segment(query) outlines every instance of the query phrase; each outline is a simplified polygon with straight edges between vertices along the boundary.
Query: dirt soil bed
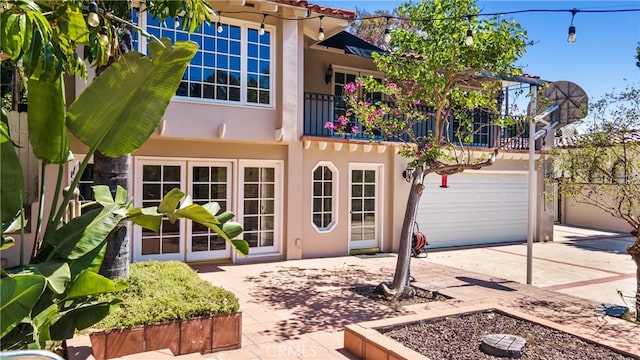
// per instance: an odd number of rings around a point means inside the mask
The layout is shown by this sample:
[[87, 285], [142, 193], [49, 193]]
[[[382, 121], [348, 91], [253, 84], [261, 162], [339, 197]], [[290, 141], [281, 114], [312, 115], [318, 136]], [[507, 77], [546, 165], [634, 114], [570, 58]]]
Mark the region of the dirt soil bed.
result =
[[615, 352], [609, 348], [585, 341], [572, 335], [537, 324], [490, 311], [474, 313], [466, 315], [453, 316], [435, 320], [428, 320], [387, 329], [381, 329], [380, 332], [401, 343], [405, 346], [426, 356], [433, 360], [453, 359], [457, 360], [470, 359], [501, 359], [481, 352], [479, 345], [483, 336], [490, 334], [508, 334], [522, 336], [527, 342], [525, 354], [519, 359], [579, 360], [592, 359], [636, 359]]

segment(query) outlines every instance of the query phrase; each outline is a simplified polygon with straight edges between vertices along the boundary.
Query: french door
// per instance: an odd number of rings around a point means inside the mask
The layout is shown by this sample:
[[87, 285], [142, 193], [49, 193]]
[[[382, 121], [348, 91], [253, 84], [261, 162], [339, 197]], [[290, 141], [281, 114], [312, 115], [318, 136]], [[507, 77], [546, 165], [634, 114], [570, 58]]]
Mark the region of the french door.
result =
[[239, 196], [238, 217], [243, 225], [244, 231], [240, 237], [248, 242], [250, 255], [268, 255], [281, 253], [282, 233], [282, 187], [283, 161], [255, 160], [240, 160], [238, 180], [240, 185]]
[[380, 225], [382, 217], [381, 210], [381, 186], [380, 182], [382, 169], [381, 165], [369, 164], [350, 164], [350, 218], [349, 229], [350, 249], [358, 249], [379, 247], [380, 232]]
[[[220, 213], [231, 210], [232, 192], [232, 162], [188, 162], [188, 169], [190, 194], [194, 203], [202, 205], [211, 202], [216, 202], [221, 206]], [[187, 261], [193, 261], [226, 258], [230, 258], [230, 247], [227, 241], [210, 229], [203, 225], [187, 220]]]
[[[191, 196], [194, 203], [201, 205], [215, 201], [221, 206], [220, 212], [232, 210], [233, 178], [233, 161], [210, 162], [179, 160], [138, 158], [136, 162], [135, 202], [137, 206], [147, 207], [158, 206], [163, 196], [173, 188], [178, 188]], [[227, 242], [205, 226], [181, 218], [174, 223], [164, 218], [158, 233], [135, 226], [134, 231], [134, 261], [154, 260], [167, 261], [167, 260], [190, 261], [225, 259], [230, 258], [230, 247]]]

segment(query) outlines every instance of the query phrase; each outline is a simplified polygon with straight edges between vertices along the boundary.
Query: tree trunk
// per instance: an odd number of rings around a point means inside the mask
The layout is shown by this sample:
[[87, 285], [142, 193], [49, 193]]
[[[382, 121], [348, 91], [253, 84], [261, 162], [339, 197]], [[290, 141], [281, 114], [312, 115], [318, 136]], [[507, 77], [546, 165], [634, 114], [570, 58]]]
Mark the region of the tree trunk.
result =
[[[107, 237], [107, 246], [105, 256], [99, 273], [104, 276], [112, 279], [128, 276], [129, 268], [129, 241], [126, 222], [120, 222]], [[94, 153], [94, 185], [108, 185], [113, 197], [118, 186], [128, 189], [130, 155], [128, 155], [117, 158], [110, 158], [98, 152]]]
[[636, 283], [635, 306], [635, 320], [640, 322], [640, 233], [636, 228], [635, 233], [637, 237], [635, 243], [626, 250], [630, 254], [636, 265]]
[[376, 291], [383, 294], [388, 298], [398, 298], [411, 297], [415, 295], [415, 291], [409, 286], [409, 278], [411, 254], [412, 230], [415, 222], [418, 205], [424, 189], [422, 182], [423, 177], [422, 168], [418, 167], [414, 173], [411, 188], [408, 199], [402, 228], [401, 232], [400, 243], [393, 281], [390, 286], [386, 283], [382, 283], [378, 286]]
[[[120, 222], [111, 232], [107, 238], [107, 244], [105, 256], [99, 272], [102, 275], [111, 279], [128, 276], [130, 260], [129, 240], [126, 222]], [[110, 158], [96, 151], [94, 155], [94, 185], [105, 185], [109, 186], [110, 192], [115, 197], [116, 187], [120, 186], [128, 190], [130, 159], [130, 155], [126, 155], [118, 158]], [[120, 24], [120, 37], [117, 51], [123, 55], [132, 50], [132, 39], [130, 27]], [[111, 64], [110, 63], [104, 67], [96, 69], [96, 77]]]

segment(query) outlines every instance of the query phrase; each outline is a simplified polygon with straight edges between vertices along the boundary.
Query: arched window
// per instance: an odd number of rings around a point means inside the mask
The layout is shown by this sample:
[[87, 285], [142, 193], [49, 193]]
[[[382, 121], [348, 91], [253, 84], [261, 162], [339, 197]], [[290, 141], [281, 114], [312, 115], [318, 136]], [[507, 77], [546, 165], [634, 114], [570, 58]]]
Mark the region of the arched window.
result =
[[321, 232], [330, 231], [335, 225], [337, 221], [336, 211], [337, 207], [337, 170], [333, 164], [329, 162], [320, 162], [314, 168], [312, 172], [312, 222], [315, 228]]

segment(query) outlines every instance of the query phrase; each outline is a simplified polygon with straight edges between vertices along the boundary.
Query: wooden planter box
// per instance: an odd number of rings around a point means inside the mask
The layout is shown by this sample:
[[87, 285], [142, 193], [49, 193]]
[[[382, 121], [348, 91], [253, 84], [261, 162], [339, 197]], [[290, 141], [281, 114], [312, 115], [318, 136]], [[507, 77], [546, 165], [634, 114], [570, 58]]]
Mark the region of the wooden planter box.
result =
[[241, 321], [241, 312], [228, 315], [196, 318], [151, 324], [133, 328], [98, 331], [90, 333], [93, 354], [96, 360], [101, 360], [115, 358], [137, 353], [159, 350], [169, 348], [176, 355], [188, 354], [197, 352], [202, 353], [207, 353], [224, 350], [236, 349], [241, 347], [242, 330]]

